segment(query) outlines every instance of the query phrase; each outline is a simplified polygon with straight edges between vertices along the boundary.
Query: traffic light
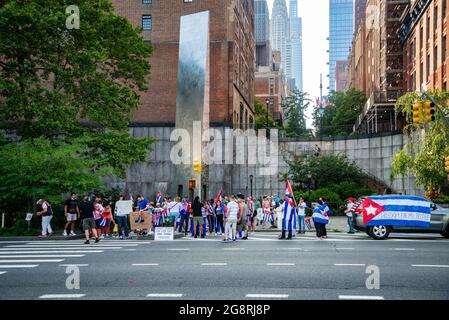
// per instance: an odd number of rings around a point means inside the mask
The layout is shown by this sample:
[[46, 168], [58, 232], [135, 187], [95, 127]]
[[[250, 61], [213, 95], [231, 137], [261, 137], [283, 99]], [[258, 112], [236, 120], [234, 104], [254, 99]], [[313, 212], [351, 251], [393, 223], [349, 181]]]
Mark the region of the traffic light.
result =
[[425, 104], [425, 110], [426, 122], [429, 123], [435, 121], [435, 114], [436, 112], [434, 103], [430, 101], [426, 101]]
[[449, 156], [445, 158], [445, 170], [448, 174], [449, 173]]
[[202, 165], [200, 160], [194, 160], [193, 164], [194, 172], [201, 174], [202, 172]]
[[192, 190], [197, 189], [197, 180], [189, 180], [189, 189]]
[[423, 124], [423, 104], [419, 102], [413, 105], [413, 123], [416, 124]]

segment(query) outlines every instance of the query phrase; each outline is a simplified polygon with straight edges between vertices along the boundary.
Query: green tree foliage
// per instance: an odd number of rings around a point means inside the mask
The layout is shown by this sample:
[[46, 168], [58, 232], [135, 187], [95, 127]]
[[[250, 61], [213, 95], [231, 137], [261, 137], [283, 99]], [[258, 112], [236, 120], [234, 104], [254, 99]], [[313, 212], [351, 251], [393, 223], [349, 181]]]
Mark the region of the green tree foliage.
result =
[[97, 160], [97, 165], [107, 164], [114, 166], [117, 171], [123, 174], [123, 168], [131, 162], [144, 159], [150, 149], [151, 139], [135, 139], [127, 134], [132, 112], [139, 106], [139, 92], [147, 89], [146, 80], [150, 70], [149, 59], [152, 49], [143, 40], [140, 29], [136, 29], [124, 18], [115, 15], [110, 0], [76, 0], [80, 13], [80, 29], [66, 29], [66, 9], [70, 3], [64, 0], [47, 0], [27, 1], [5, 0], [0, 2], [0, 109], [1, 129], [14, 133], [23, 140], [42, 137], [70, 144], [81, 137], [91, 144], [88, 154]]
[[314, 124], [317, 129], [317, 135], [322, 136], [347, 135], [351, 134], [353, 131], [353, 127], [358, 116], [360, 115], [367, 100], [363, 93], [353, 88], [352, 88], [344, 92], [333, 92], [329, 97], [329, 106], [325, 108], [322, 115], [317, 108], [313, 114]]
[[100, 169], [95, 169], [96, 161], [80, 156], [85, 150], [85, 146], [78, 142], [72, 144], [52, 143], [43, 137], [14, 144], [8, 144], [0, 147], [0, 209], [9, 212], [17, 212], [23, 210], [31, 210], [36, 199], [42, 197], [57, 205], [62, 201], [61, 194], [73, 191], [81, 193], [103, 187], [102, 177], [111, 173], [113, 169], [104, 166]]
[[[447, 185], [447, 173], [444, 172], [444, 158], [449, 155], [449, 129], [444, 122], [443, 115], [438, 111], [436, 115], [436, 121], [424, 126], [413, 123], [413, 104], [416, 102], [425, 102], [417, 93], [414, 92], [403, 95], [397, 102], [396, 107], [396, 111], [404, 114], [407, 120], [407, 124], [404, 129], [404, 133], [408, 136], [408, 144], [393, 157], [391, 180], [400, 175], [413, 174], [416, 178], [416, 185], [424, 187], [427, 194], [430, 198], [441, 196]], [[432, 91], [427, 93], [436, 100], [442, 109], [444, 113], [449, 114], [449, 108], [447, 102], [449, 99], [449, 93], [440, 91]]]
[[[260, 99], [256, 97], [254, 100], [254, 104], [256, 115], [255, 124], [255, 128], [256, 130], [263, 129], [267, 128], [267, 106], [262, 103]], [[277, 124], [273, 117], [271, 113], [268, 113], [268, 128], [276, 128]]]
[[305, 113], [310, 104], [310, 99], [307, 98], [307, 93], [301, 92], [295, 89], [292, 94], [288, 97], [284, 99], [282, 103], [282, 107], [284, 112], [285, 122], [285, 128], [287, 136], [294, 137], [301, 137], [308, 136], [308, 131], [306, 127], [306, 118]]

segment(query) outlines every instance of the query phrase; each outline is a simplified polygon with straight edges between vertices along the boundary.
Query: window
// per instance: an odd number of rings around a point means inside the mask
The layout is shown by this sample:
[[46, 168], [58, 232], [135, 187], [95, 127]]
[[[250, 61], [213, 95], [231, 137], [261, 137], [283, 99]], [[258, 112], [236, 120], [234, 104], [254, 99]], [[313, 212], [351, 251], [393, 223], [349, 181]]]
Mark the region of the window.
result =
[[446, 1], [448, 0], [443, 0], [442, 9], [442, 19], [444, 20], [446, 17], [447, 5]]
[[142, 3], [145, 4], [152, 4], [152, 0], [142, 0]]
[[436, 6], [434, 10], [434, 28], [435, 32], [437, 32], [438, 26], [438, 6]]
[[443, 38], [442, 43], [442, 64], [445, 64], [446, 62], [446, 53], [447, 55], [446, 50], [447, 46], [446, 39], [446, 34]]
[[143, 30], [152, 30], [152, 19], [151, 15], [143, 15], [142, 18], [142, 26]]
[[426, 60], [427, 68], [427, 81], [431, 80], [430, 79], [430, 73], [431, 69], [430, 62], [430, 54], [428, 54], [427, 57], [427, 62]]
[[434, 60], [433, 58], [434, 64], [434, 69], [435, 73], [437, 71], [438, 61], [438, 47], [437, 45], [434, 49]]

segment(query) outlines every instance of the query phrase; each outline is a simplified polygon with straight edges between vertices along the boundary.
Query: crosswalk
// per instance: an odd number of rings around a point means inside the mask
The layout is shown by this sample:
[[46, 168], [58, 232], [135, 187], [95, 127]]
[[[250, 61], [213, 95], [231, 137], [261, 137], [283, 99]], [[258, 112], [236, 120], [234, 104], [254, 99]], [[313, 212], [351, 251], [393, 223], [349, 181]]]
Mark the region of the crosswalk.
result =
[[54, 263], [58, 264], [71, 262], [66, 265], [83, 265], [81, 260], [88, 255], [101, 254], [110, 251], [128, 250], [133, 249], [141, 245], [151, 244], [151, 241], [111, 240], [103, 240], [96, 244], [85, 245], [83, 240], [72, 240], [69, 242], [65, 240], [53, 240], [51, 241], [27, 241], [20, 242], [0, 241], [0, 276], [7, 274], [9, 270], [20, 269], [36, 268], [43, 264], [47, 264]]

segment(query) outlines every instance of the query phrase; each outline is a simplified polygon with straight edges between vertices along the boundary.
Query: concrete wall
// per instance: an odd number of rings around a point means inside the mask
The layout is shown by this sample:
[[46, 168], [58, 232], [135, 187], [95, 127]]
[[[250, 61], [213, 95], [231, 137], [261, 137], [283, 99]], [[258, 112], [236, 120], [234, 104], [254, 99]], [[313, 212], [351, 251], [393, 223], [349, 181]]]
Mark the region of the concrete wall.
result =
[[[285, 186], [282, 176], [287, 172], [288, 168], [286, 161], [294, 156], [313, 152], [315, 145], [319, 146], [323, 154], [336, 154], [345, 153], [350, 160], [354, 160], [364, 171], [383, 181], [397, 191], [409, 195], [422, 195], [423, 191], [415, 187], [415, 181], [414, 177], [397, 178], [390, 184], [391, 163], [394, 154], [403, 148], [408, 138], [401, 134], [362, 138], [318, 140], [308, 140], [280, 139], [279, 144], [279, 171], [277, 175], [269, 176], [259, 176], [260, 165], [222, 165], [214, 164], [209, 167], [208, 190], [208, 198], [215, 198], [221, 189], [225, 194], [241, 192], [249, 195], [251, 186], [249, 176], [253, 174], [253, 194], [259, 196], [267, 194], [284, 194]], [[134, 194], [141, 193], [153, 199], [157, 191], [161, 191], [165, 194], [175, 195], [178, 187], [172, 183], [175, 172], [175, 167], [170, 160], [170, 150], [173, 145], [170, 141], [170, 133], [175, 128], [167, 127], [132, 127], [129, 132], [136, 137], [153, 137], [157, 139], [154, 152], [149, 155], [145, 163], [135, 164], [128, 169], [126, 181], [116, 180], [109, 181], [111, 185]], [[237, 155], [234, 147], [232, 156], [235, 161]], [[184, 194], [188, 193], [187, 186], [184, 186]], [[220, 129], [224, 138], [224, 128]], [[223, 152], [231, 152], [229, 149]]]

